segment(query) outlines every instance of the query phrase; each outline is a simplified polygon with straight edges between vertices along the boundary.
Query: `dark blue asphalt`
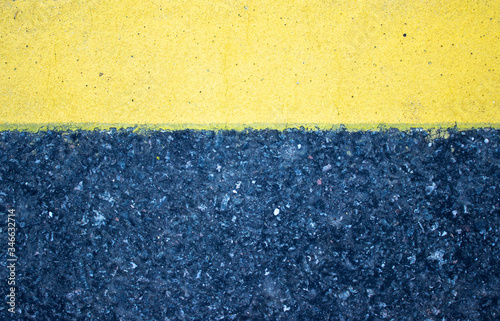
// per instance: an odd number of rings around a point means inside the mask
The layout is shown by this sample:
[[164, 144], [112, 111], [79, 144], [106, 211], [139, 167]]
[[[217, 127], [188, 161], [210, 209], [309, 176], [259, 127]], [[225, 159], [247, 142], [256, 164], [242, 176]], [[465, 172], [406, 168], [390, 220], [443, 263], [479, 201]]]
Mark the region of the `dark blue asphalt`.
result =
[[[499, 130], [484, 129], [465, 131], [449, 130], [449, 137], [434, 139], [425, 130], [368, 132], [324, 131], [185, 131], [137, 133], [127, 130], [23, 133], [0, 132], [0, 212], [4, 217], [1, 229], [0, 287], [5, 302], [0, 303], [0, 320], [22, 320], [494, 320], [500, 317], [500, 249], [499, 245], [500, 173]], [[8, 230], [9, 217], [17, 229]]]

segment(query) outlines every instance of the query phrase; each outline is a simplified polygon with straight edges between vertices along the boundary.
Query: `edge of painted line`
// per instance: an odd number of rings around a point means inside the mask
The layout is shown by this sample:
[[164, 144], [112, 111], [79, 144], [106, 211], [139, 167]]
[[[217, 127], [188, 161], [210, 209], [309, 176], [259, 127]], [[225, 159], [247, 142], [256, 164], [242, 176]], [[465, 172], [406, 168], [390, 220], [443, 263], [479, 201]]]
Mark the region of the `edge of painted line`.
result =
[[302, 129], [307, 131], [322, 130], [370, 131], [382, 131], [390, 129], [396, 129], [404, 131], [413, 129], [434, 130], [444, 130], [448, 129], [461, 130], [465, 130], [485, 128], [500, 129], [500, 123], [396, 123], [392, 124], [376, 123], [346, 124], [316, 123], [251, 123], [247, 124], [231, 123], [183, 124], [138, 124], [116, 123], [26, 123], [22, 124], [12, 123], [0, 123], [0, 132], [7, 131], [39, 132], [48, 131], [67, 131], [84, 130], [88, 131], [101, 130], [109, 130], [113, 129], [120, 130], [124, 129], [138, 133], [146, 133], [150, 131], [204, 130], [233, 130], [237, 131], [254, 130], [277, 130], [281, 131], [289, 129]]

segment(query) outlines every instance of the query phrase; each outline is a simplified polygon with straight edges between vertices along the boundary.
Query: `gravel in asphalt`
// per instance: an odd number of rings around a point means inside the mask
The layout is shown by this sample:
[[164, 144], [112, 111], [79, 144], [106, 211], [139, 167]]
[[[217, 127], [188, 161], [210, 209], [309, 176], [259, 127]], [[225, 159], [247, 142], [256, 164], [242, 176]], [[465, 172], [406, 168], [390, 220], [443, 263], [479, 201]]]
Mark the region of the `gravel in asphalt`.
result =
[[[4, 299], [0, 306], [0, 319], [35, 320], [492, 320], [500, 318], [500, 249], [499, 245], [500, 173], [499, 130], [485, 129], [431, 133], [421, 130], [401, 131], [393, 129], [369, 132], [285, 130], [207, 131], [154, 131], [141, 134], [128, 130], [0, 132], [0, 198], [2, 258], [0, 262], [0, 287]], [[10, 261], [8, 213], [15, 223], [15, 261]], [[14, 308], [10, 303], [12, 286], [8, 284], [14, 262]]]

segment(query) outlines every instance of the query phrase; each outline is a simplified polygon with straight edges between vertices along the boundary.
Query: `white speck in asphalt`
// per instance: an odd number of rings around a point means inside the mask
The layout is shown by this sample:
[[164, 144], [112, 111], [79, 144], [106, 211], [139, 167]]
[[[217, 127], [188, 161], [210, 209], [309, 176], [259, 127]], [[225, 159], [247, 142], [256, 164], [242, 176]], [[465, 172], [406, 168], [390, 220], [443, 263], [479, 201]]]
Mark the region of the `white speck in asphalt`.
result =
[[437, 186], [433, 181], [431, 186], [427, 186], [425, 189], [426, 194], [429, 195], [436, 189]]
[[106, 219], [101, 213], [96, 210], [94, 210], [92, 211], [96, 214], [94, 218], [95, 219], [94, 226], [98, 226], [98, 227], [105, 224]]
[[344, 301], [348, 299], [350, 297], [351, 293], [347, 290], [343, 292], [338, 295], [340, 299]]
[[443, 250], [438, 250], [436, 251], [430, 255], [428, 257], [429, 260], [436, 261], [440, 264], [438, 265], [442, 265], [447, 262], [443, 259], [443, 257], [445, 253]]
[[277, 207], [274, 211], [274, 215], [276, 216], [279, 215], [280, 211]]

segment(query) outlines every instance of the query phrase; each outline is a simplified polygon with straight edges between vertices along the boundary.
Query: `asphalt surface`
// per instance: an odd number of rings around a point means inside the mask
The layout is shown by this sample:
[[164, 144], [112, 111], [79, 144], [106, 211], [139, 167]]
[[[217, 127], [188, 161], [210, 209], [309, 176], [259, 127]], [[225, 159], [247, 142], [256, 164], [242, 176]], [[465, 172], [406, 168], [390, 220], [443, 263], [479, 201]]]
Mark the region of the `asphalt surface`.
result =
[[[161, 131], [139, 134], [126, 130], [58, 132], [0, 132], [0, 209], [3, 219], [1, 230], [0, 288], [5, 302], [0, 304], [0, 319], [24, 320], [494, 320], [500, 318], [500, 249], [499, 245], [500, 181], [499, 130], [446, 131], [436, 136], [420, 129], [404, 132], [390, 129], [378, 132], [316, 131]], [[8, 229], [8, 223], [15, 223], [15, 233]]]

